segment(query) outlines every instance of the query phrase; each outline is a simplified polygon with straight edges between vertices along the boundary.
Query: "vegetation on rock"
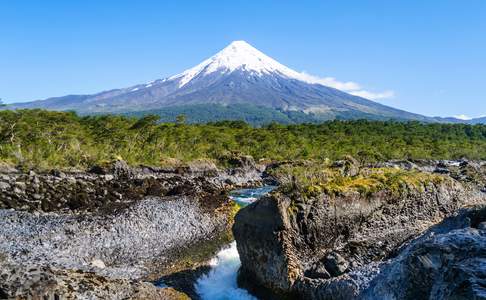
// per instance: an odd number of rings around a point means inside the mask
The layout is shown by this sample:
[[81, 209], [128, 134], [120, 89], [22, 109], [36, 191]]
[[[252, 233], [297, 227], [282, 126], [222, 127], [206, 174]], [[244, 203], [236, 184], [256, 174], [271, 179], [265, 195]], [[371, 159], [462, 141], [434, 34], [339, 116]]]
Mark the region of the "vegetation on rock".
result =
[[[437, 174], [422, 172], [415, 170], [407, 170], [396, 168], [387, 167], [371, 168], [361, 168], [354, 166], [349, 157], [345, 160], [332, 163], [328, 161], [302, 161], [295, 163], [291, 163], [283, 164], [269, 170], [270, 174], [278, 179], [282, 184], [280, 191], [287, 194], [291, 194], [297, 191], [304, 197], [310, 198], [325, 194], [332, 196], [340, 196], [350, 193], [358, 193], [363, 196], [370, 196], [376, 192], [385, 190], [395, 195], [399, 194], [404, 190], [410, 188], [422, 191], [429, 183], [438, 184], [450, 178]], [[353, 172], [353, 174], [349, 174], [350, 168], [357, 168]]]

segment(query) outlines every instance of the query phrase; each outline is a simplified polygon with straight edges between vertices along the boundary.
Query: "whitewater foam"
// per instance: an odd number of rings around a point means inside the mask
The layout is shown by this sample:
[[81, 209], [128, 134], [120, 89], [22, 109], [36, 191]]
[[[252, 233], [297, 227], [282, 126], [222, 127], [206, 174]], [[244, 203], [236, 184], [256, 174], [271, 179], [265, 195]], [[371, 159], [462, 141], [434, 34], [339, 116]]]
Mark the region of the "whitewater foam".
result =
[[212, 259], [211, 263], [212, 267], [211, 271], [207, 274], [198, 279], [195, 285], [196, 291], [203, 300], [258, 300], [243, 289], [237, 287], [237, 272], [241, 264], [236, 246], [236, 242], [232, 242], [229, 248], [224, 249], [219, 252], [216, 257]]

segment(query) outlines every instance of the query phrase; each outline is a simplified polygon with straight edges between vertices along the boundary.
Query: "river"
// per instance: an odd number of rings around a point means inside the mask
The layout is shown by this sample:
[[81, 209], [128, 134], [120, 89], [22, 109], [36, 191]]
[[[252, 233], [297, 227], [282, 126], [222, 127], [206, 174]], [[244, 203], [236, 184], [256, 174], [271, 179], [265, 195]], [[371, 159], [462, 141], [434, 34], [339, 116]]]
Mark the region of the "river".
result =
[[[223, 249], [210, 261], [211, 269], [207, 274], [200, 277], [195, 284], [196, 293], [204, 300], [250, 300], [258, 299], [251, 295], [245, 290], [238, 287], [237, 282], [237, 273], [241, 264], [237, 250], [236, 242], [233, 242]], [[274, 186], [263, 186], [265, 187], [252, 188], [236, 190], [230, 193], [231, 199], [243, 207], [255, 201], [275, 188]]]

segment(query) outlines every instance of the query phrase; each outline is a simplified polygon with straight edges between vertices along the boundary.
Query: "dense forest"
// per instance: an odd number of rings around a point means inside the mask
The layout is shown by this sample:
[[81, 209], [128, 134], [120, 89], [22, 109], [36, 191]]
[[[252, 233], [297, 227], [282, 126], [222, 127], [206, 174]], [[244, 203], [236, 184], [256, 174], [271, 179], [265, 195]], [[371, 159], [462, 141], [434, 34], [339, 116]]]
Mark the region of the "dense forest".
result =
[[241, 120], [251, 125], [260, 127], [268, 124], [272, 122], [283, 124], [320, 123], [334, 119], [343, 120], [354, 120], [358, 119], [379, 120], [383, 121], [389, 119], [387, 117], [355, 111], [335, 112], [337, 111], [316, 114], [293, 110], [284, 110], [267, 107], [248, 104], [234, 104], [230, 105], [212, 104], [194, 104], [190, 105], [172, 106], [154, 110], [120, 113], [123, 115], [131, 117], [142, 117], [148, 115], [155, 115], [159, 116], [161, 122], [175, 122], [178, 115], [186, 115], [186, 122], [191, 124], [198, 123], [204, 123], [217, 121], [236, 120]]
[[233, 154], [250, 154], [258, 160], [335, 159], [350, 155], [363, 161], [374, 161], [392, 159], [420, 158], [451, 159], [466, 157], [472, 159], [486, 159], [486, 125], [446, 124], [423, 124], [416, 122], [370, 121], [363, 120], [351, 121], [330, 121], [318, 124], [282, 125], [274, 123], [257, 128], [240, 121], [225, 121], [202, 124], [186, 124], [184, 116], [179, 116], [176, 123], [160, 123], [158, 116], [148, 115], [141, 118], [118, 116], [79, 116], [74, 113], [37, 110], [26, 110], [10, 111], [0, 111], [0, 160], [4, 163], [36, 168], [70, 167], [84, 168], [102, 162], [120, 158], [131, 164], [164, 165], [191, 161], [199, 159], [209, 159], [223, 165]]

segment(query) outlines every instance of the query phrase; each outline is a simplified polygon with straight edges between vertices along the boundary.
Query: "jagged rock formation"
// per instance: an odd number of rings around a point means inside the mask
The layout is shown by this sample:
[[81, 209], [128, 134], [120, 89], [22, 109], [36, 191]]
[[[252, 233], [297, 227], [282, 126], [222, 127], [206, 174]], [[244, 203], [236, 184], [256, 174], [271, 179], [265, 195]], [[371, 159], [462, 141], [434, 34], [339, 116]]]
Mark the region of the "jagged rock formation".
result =
[[53, 269], [49, 267], [41, 267], [33, 265], [10, 265], [2, 264], [2, 269], [0, 269], [0, 299], [17, 299], [21, 300], [34, 299], [66, 299], [70, 300], [79, 299], [126, 299], [143, 300], [147, 299], [160, 300], [182, 300], [189, 299], [187, 296], [170, 288], [156, 288], [152, 283], [123, 279], [112, 279], [89, 272], [84, 272], [75, 270], [57, 269]]
[[486, 205], [480, 205], [472, 208], [463, 209], [453, 216], [428, 230], [421, 236], [404, 247], [398, 256], [380, 266], [380, 273], [370, 283], [359, 297], [366, 299], [486, 299]]
[[94, 166], [87, 172], [63, 172], [59, 170], [38, 174], [32, 170], [26, 173], [10, 168], [0, 172], [0, 209], [10, 209], [51, 212], [55, 211], [66, 212], [95, 212], [101, 210], [105, 211], [126, 207], [148, 196], [190, 195], [199, 198], [214, 194], [221, 190], [229, 190], [234, 186], [258, 184], [261, 180], [261, 171], [252, 158], [243, 156], [234, 158], [232, 162], [234, 167], [227, 170], [219, 170], [214, 164], [206, 163], [192, 164], [170, 168], [159, 168], [142, 166], [131, 168], [121, 161], [103, 166]]
[[250, 157], [240, 157], [233, 161], [234, 169], [221, 170], [210, 164], [196, 164], [170, 169], [161, 169], [145, 167], [131, 168], [122, 162], [92, 168], [89, 173], [52, 171], [48, 173], [22, 172], [11, 170], [0, 175], [0, 257], [0, 297], [24, 299], [48, 297], [67, 299], [170, 299], [181, 296], [174, 292], [158, 289], [148, 281], [154, 280], [165, 274], [194, 267], [207, 261], [229, 239], [235, 208], [225, 192], [234, 187], [261, 184], [261, 172]]
[[[454, 164], [449, 170], [447, 163], [416, 166], [423, 170], [427, 169], [448, 175], [425, 175], [430, 173], [412, 173], [421, 180], [400, 185], [398, 190], [384, 188], [363, 194], [352, 190], [337, 194], [321, 192], [320, 185], [310, 190], [314, 193], [304, 194], [298, 187], [284, 188], [243, 209], [237, 214], [233, 230], [241, 260], [240, 281], [246, 287], [259, 287], [253, 291], [265, 298], [328, 299], [348, 299], [361, 298], [372, 280], [380, 270], [380, 263], [400, 253], [401, 247], [444, 218], [452, 215], [459, 209], [467, 205], [486, 203], [486, 195], [479, 189], [484, 186], [484, 171], [477, 163]], [[413, 290], [418, 280], [409, 279], [410, 286], [403, 285], [396, 295], [389, 298], [384, 290], [382, 294], [371, 292], [369, 299], [419, 299], [407, 295], [409, 289]], [[388, 271], [391, 277], [389, 281], [397, 285], [412, 273], [422, 271], [421, 266], [410, 263], [410, 273], [395, 277], [392, 270]], [[477, 255], [482, 243], [478, 241], [478, 245], [464, 248], [471, 256]], [[422, 289], [427, 291], [436, 278], [432, 275], [428, 285]], [[437, 241], [428, 248], [441, 248], [440, 241]], [[458, 181], [450, 176], [469, 174]], [[455, 273], [465, 274], [469, 272], [465, 264], [463, 270]], [[374, 174], [365, 168], [360, 172]], [[339, 169], [347, 164], [338, 164]], [[476, 176], [470, 176], [474, 170]], [[396, 163], [388, 163], [397, 167]]]

